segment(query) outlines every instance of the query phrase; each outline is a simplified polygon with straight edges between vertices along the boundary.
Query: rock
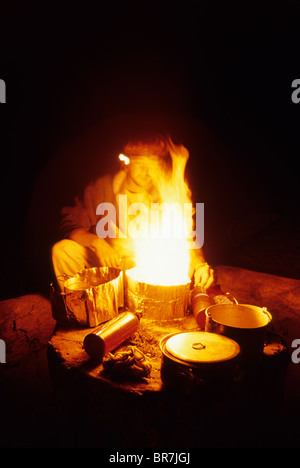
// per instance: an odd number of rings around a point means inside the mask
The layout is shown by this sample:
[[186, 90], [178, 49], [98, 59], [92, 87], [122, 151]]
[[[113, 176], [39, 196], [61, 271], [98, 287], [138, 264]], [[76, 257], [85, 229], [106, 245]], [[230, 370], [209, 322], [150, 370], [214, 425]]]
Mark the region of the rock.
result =
[[41, 295], [37, 294], [30, 294], [0, 302], [0, 337], [6, 344], [6, 364], [7, 368], [21, 364], [25, 361], [32, 355], [46, 348], [47, 342], [55, 327], [55, 322], [52, 316], [50, 301]]
[[4, 429], [1, 435], [1, 447], [40, 447], [55, 444], [54, 436], [55, 432], [50, 429], [54, 412], [53, 407], [53, 393], [49, 374], [47, 358], [47, 343], [55, 327], [55, 322], [52, 316], [50, 301], [41, 295], [37, 294], [30, 294], [0, 302], [0, 338], [6, 343], [6, 363], [0, 363], [0, 384], [1, 422]]

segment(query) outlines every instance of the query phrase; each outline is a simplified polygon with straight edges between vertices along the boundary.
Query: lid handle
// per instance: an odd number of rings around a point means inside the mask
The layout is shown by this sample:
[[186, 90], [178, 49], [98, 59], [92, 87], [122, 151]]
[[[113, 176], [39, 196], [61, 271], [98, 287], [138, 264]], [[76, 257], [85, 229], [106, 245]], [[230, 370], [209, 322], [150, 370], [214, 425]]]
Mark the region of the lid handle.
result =
[[205, 349], [206, 346], [199, 342], [198, 343], [194, 343], [192, 344], [192, 348], [196, 350], [200, 350]]

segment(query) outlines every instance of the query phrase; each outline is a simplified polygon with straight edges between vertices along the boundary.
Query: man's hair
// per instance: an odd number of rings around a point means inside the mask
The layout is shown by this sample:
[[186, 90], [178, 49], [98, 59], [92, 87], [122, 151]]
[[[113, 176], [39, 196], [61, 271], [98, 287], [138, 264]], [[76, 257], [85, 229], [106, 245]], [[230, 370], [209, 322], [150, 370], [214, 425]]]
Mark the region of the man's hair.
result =
[[154, 137], [149, 137], [144, 139], [132, 140], [127, 143], [124, 148], [124, 153], [130, 157], [139, 156], [149, 156], [153, 155], [165, 158], [168, 154], [168, 150], [165, 138], [161, 136], [156, 136]]

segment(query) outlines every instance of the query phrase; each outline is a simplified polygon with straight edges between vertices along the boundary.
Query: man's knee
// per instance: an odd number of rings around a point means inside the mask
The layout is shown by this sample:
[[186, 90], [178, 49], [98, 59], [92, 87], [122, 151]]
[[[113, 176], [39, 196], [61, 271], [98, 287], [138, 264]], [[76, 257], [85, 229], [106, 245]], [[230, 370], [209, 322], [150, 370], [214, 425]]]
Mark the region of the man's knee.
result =
[[53, 245], [52, 250], [52, 262], [54, 270], [56, 275], [65, 275], [72, 276], [74, 275], [84, 268], [88, 268], [92, 267], [97, 266], [97, 260], [94, 253], [89, 249], [80, 245], [76, 242], [68, 239], [64, 239]]
[[83, 253], [82, 250], [83, 250], [82, 246], [71, 240], [67, 239], [64, 239], [59, 241], [52, 246], [52, 262], [53, 266], [56, 276], [59, 274], [72, 274], [78, 272], [81, 266], [84, 267]]
[[84, 248], [74, 241], [68, 239], [64, 239], [59, 241], [52, 246], [52, 264], [55, 276], [58, 283], [61, 288], [63, 287], [63, 282], [69, 277], [73, 276], [85, 267], [84, 252]]
[[70, 255], [73, 250], [74, 252], [74, 248], [76, 248], [78, 244], [75, 242], [69, 239], [62, 239], [54, 244], [52, 247], [51, 253], [52, 257], [52, 261], [60, 260], [65, 257]]

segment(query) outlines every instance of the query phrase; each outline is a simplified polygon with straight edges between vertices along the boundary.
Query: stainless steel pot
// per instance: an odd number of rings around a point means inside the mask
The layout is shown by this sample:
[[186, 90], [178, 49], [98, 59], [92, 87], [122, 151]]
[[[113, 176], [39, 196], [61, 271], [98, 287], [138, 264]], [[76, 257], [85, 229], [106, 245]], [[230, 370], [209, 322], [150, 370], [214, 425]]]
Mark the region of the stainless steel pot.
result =
[[124, 305], [123, 274], [121, 270], [107, 267], [96, 267], [83, 270], [73, 277], [64, 282], [64, 291], [63, 296], [68, 317], [69, 316], [74, 316], [76, 320], [80, 325], [85, 326], [94, 327], [114, 317], [118, 314], [118, 309]]
[[270, 324], [272, 320], [272, 316], [266, 308], [245, 304], [216, 304], [207, 308], [205, 312], [206, 316], [205, 327], [205, 331], [222, 335], [232, 339], [240, 344], [241, 352], [241, 367], [253, 367], [259, 364], [262, 357], [265, 337], [267, 328]]
[[191, 393], [213, 385], [232, 384], [237, 373], [237, 367], [240, 351], [239, 345], [231, 339], [216, 334], [197, 331], [195, 332], [183, 332], [171, 334], [164, 337], [160, 343], [160, 347], [162, 354], [161, 377], [164, 387], [176, 392]]
[[179, 285], [166, 286], [164, 285], [155, 285], [142, 282], [135, 278], [134, 269], [126, 271], [125, 282], [126, 280], [125, 295], [125, 301], [128, 308], [135, 313], [141, 313], [142, 317], [153, 320], [171, 320], [185, 317], [187, 313], [189, 302], [190, 283]]

